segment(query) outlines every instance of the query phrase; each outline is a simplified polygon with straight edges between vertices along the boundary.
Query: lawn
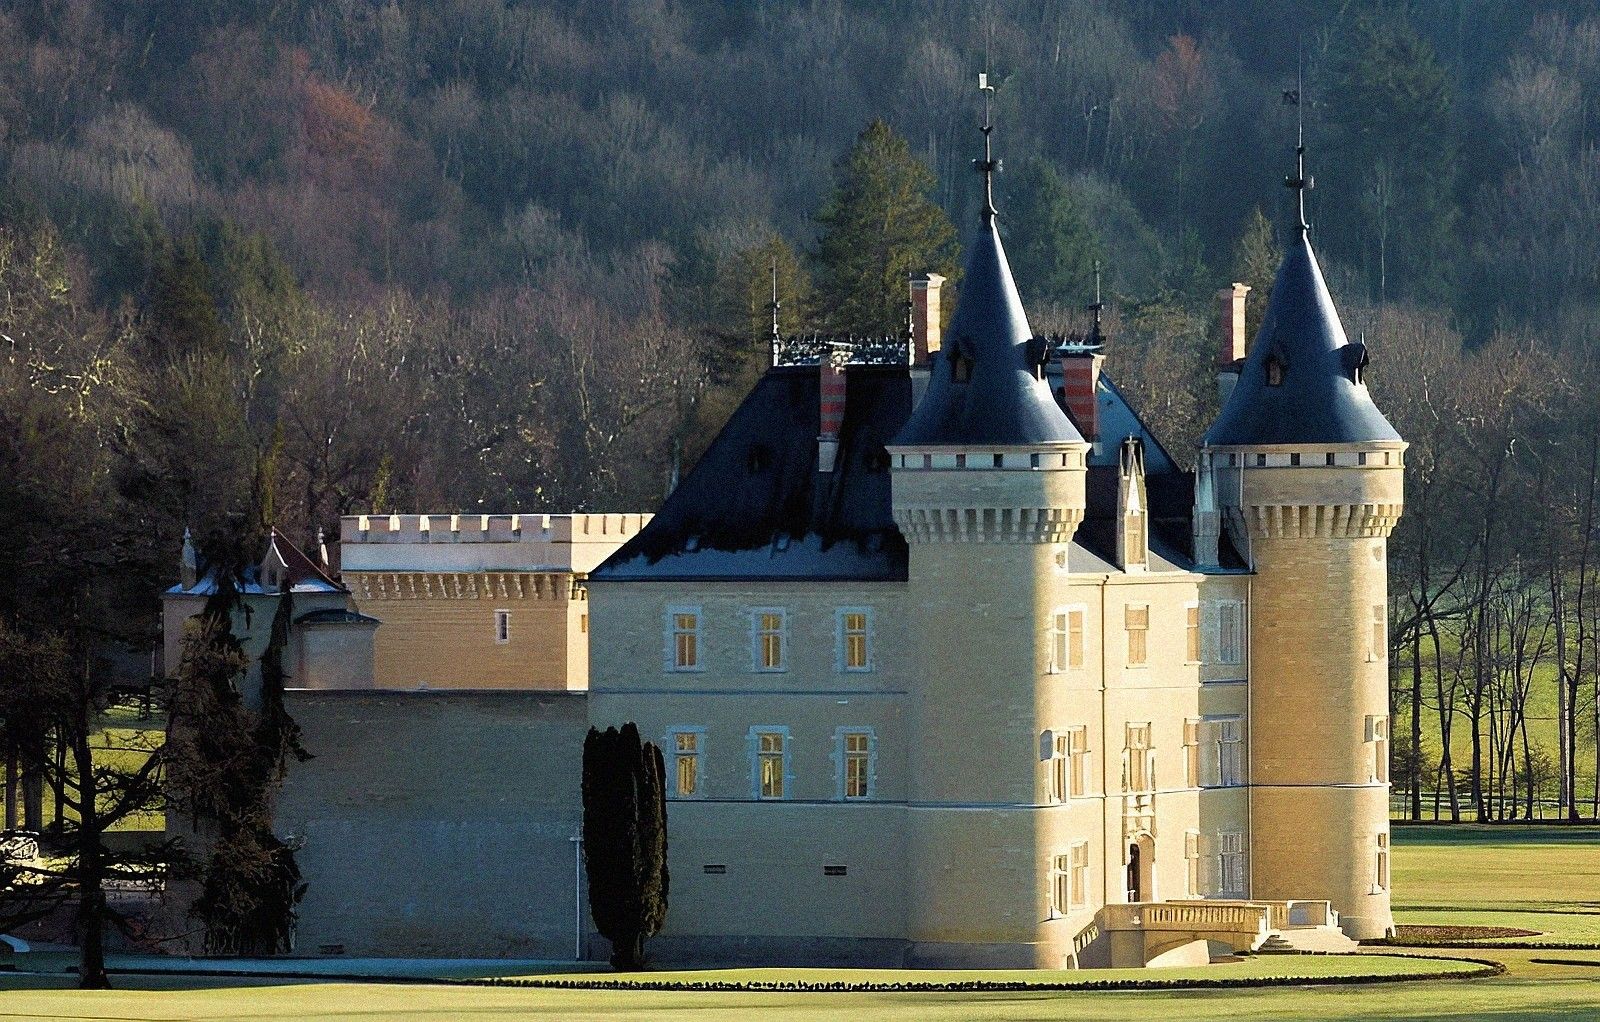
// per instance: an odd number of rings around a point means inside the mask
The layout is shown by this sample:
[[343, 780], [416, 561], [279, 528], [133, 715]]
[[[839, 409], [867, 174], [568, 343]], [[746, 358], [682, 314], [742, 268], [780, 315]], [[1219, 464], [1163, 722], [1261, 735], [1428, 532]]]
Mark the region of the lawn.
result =
[[[1373, 949], [1358, 962], [1341, 956], [1268, 957], [1202, 970], [981, 974], [982, 979], [1067, 982], [1135, 977], [1173, 981], [1246, 975], [1303, 978], [1347, 975], [1353, 970], [1379, 976], [1461, 968], [1451, 957], [1489, 958], [1505, 965], [1505, 975], [1465, 980], [1412, 980], [1379, 984], [1117, 992], [1030, 990], [986, 993], [932, 992], [827, 993], [626, 991], [119, 976], [119, 991], [94, 994], [62, 989], [65, 979], [0, 979], [0, 1018], [130, 1020], [268, 1020], [309, 1018], [371, 1022], [431, 1022], [452, 1019], [652, 1019], [686, 1016], [710, 1020], [814, 1020], [854, 1017], [894, 1020], [1002, 1020], [1080, 1018], [1116, 1020], [1256, 1020], [1305, 1018], [1328, 1022], [1392, 1019], [1592, 1020], [1600, 1016], [1600, 950], [1499, 949], [1462, 951], [1435, 949]], [[1399, 922], [1493, 923], [1547, 931], [1544, 940], [1600, 940], [1600, 829], [1481, 828], [1401, 828], [1396, 832], [1394, 870]], [[971, 978], [973, 974], [895, 973], [831, 970], [739, 970], [682, 976], [691, 980], [913, 982]], [[1395, 951], [1438, 959], [1393, 958]], [[652, 973], [644, 979], [675, 979], [674, 974]]]

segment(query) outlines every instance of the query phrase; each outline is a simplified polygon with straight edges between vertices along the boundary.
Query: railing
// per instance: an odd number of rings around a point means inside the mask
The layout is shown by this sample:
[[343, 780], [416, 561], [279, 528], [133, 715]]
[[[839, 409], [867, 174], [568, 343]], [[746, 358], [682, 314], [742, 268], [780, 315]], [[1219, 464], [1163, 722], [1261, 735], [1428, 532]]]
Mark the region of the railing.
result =
[[1310, 901], [1293, 900], [1281, 902], [1268, 902], [1271, 909], [1271, 929], [1278, 930], [1333, 925], [1336, 918], [1328, 901]]
[[1271, 908], [1265, 903], [1192, 901], [1144, 903], [1105, 906], [1102, 928], [1108, 930], [1141, 929], [1145, 930], [1220, 931], [1235, 933], [1267, 933]]

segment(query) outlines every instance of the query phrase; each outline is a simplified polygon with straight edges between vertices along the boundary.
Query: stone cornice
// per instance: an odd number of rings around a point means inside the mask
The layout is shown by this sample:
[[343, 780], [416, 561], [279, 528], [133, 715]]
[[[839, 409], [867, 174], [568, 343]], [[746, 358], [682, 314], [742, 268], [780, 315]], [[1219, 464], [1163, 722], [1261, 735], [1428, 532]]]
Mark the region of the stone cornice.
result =
[[444, 572], [346, 571], [342, 579], [359, 601], [406, 600], [484, 600], [503, 599], [564, 601], [584, 598], [580, 577], [570, 573], [547, 572]]
[[1404, 509], [1401, 503], [1360, 503], [1328, 505], [1300, 504], [1293, 505], [1261, 504], [1225, 508], [1229, 527], [1236, 535], [1243, 533], [1254, 539], [1283, 538], [1388, 538]]
[[894, 521], [908, 541], [914, 543], [992, 543], [1033, 544], [1064, 543], [1070, 541], [1085, 514], [1081, 508], [1060, 507], [988, 508], [923, 506], [919, 507], [897, 507], [894, 512]]

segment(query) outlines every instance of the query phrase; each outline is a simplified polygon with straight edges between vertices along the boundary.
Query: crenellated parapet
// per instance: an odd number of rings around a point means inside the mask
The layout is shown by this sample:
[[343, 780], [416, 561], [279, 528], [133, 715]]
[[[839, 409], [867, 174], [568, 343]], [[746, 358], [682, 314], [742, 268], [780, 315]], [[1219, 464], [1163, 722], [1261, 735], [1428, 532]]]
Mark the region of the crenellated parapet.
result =
[[895, 509], [895, 522], [910, 543], [1009, 543], [1032, 544], [1063, 543], [1070, 541], [1083, 518], [1083, 508], [1037, 507], [975, 508], [970, 507], [900, 507]]
[[1070, 542], [1084, 517], [1087, 443], [1029, 450], [964, 448], [921, 449], [893, 447], [890, 462], [895, 475], [893, 512], [896, 524], [910, 543], [1052, 544]]

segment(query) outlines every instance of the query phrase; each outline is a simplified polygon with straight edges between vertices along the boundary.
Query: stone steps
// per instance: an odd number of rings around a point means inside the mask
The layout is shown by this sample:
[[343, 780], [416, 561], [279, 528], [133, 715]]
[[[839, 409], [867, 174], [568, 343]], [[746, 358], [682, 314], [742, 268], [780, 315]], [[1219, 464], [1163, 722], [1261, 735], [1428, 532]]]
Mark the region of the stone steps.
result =
[[1323, 953], [1344, 953], [1357, 951], [1359, 945], [1335, 926], [1297, 928], [1272, 932], [1255, 951], [1259, 954], [1287, 954], [1312, 952]]

